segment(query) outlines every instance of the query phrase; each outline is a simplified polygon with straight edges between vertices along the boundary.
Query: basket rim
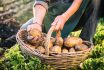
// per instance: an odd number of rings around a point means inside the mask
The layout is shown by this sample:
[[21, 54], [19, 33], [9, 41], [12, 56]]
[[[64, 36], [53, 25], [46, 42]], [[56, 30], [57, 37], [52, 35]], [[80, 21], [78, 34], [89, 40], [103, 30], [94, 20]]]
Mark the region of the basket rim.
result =
[[[43, 58], [43, 57], [49, 57], [49, 58], [54, 56], [54, 57], [60, 57], [60, 56], [68, 56], [68, 55], [75, 54], [77, 55], [81, 53], [88, 52], [95, 46], [91, 43], [87, 41], [84, 41], [90, 43], [91, 44], [91, 47], [85, 50], [82, 50], [82, 51], [76, 51], [76, 52], [61, 53], [56, 55], [53, 53], [51, 54], [51, 56], [50, 55], [47, 55], [42, 53], [39, 50], [36, 49], [33, 49], [30, 47], [27, 46], [22, 40], [20, 40], [20, 38], [19, 38], [19, 33], [21, 32], [21, 30], [18, 31], [16, 36], [16, 39], [19, 45], [20, 45], [20, 47], [25, 48], [27, 51], [30, 51], [33, 52], [34, 55], [38, 56], [38, 57], [42, 57]], [[24, 30], [24, 29], [23, 29]], [[34, 53], [35, 52], [35, 53]]]

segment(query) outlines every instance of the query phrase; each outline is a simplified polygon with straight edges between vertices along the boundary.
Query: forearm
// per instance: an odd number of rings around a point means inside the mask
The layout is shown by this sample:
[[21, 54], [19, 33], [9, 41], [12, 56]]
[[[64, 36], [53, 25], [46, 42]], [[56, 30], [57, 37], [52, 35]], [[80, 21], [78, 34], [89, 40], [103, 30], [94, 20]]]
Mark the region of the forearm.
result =
[[78, 10], [82, 2], [82, 0], [74, 0], [72, 4], [66, 12], [61, 15], [64, 16], [66, 21]]
[[44, 17], [46, 13], [46, 8], [45, 8], [41, 5], [35, 5], [37, 6], [33, 7], [33, 12], [34, 18], [33, 19], [33, 23], [38, 22], [36, 23], [42, 24]]

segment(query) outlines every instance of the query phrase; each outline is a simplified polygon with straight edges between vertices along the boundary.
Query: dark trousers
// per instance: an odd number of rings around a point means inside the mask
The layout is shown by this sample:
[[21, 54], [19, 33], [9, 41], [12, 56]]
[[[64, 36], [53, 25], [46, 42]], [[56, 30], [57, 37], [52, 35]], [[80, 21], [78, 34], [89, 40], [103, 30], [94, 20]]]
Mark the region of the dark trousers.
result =
[[[89, 41], [93, 43], [93, 38], [96, 31], [96, 29], [98, 22], [98, 10], [99, 6], [98, 8], [100, 1], [101, 0], [93, 0], [91, 4], [90, 2], [90, 4], [83, 15], [81, 20], [83, 20], [79, 23], [85, 23], [85, 26], [84, 24], [80, 35], [80, 37], [84, 40], [85, 40]], [[91, 16], [88, 16], [89, 15]]]

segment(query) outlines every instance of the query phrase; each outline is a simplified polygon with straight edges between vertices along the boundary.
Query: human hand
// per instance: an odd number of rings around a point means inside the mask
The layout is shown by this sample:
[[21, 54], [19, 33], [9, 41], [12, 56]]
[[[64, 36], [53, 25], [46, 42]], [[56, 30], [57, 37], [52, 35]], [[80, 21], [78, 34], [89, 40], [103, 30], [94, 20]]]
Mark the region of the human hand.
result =
[[55, 31], [62, 30], [64, 26], [65, 22], [66, 24], [66, 18], [62, 15], [60, 15], [56, 17], [54, 21], [51, 25], [51, 26], [55, 26]]
[[33, 23], [35, 24], [28, 25], [27, 30], [28, 31], [36, 29], [40, 31], [42, 31], [42, 29], [41, 24], [37, 23]]

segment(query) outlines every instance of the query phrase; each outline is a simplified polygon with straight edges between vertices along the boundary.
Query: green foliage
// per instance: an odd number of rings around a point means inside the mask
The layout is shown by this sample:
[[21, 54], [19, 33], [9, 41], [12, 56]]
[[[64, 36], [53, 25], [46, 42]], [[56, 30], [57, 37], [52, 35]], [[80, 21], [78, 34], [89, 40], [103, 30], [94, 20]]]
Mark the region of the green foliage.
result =
[[94, 37], [94, 42], [95, 46], [91, 53], [90, 58], [89, 58], [83, 62], [83, 70], [104, 70], [104, 19], [99, 21], [101, 22], [98, 24], [98, 25], [95, 36]]
[[71, 32], [70, 35], [74, 36], [79, 37], [79, 36], [81, 32], [81, 30], [73, 32]]
[[83, 70], [104, 70], [104, 47], [101, 45], [96, 45], [94, 49], [92, 51], [89, 59], [85, 60], [83, 64]]
[[4, 49], [0, 48], [0, 53], [4, 51], [2, 50]]
[[91, 54], [91, 58], [99, 58], [104, 56], [104, 47], [100, 45], [96, 45], [92, 51]]
[[104, 44], [104, 19], [103, 19], [101, 20], [100, 21], [97, 28], [96, 33], [94, 37], [94, 43], [95, 45], [100, 44], [98, 45], [104, 46], [103, 42]]
[[104, 47], [104, 39], [102, 42], [102, 46]]
[[5, 52], [5, 56], [4, 57], [0, 62], [0, 70], [46, 70], [46, 65], [42, 65], [40, 60], [38, 58], [34, 57], [30, 57], [28, 56], [24, 57], [21, 52], [20, 50], [19, 52], [19, 47], [20, 46], [16, 45], [14, 46]]
[[83, 67], [84, 69], [82, 70], [104, 70], [104, 55], [103, 57], [97, 58], [90, 58], [86, 60], [85, 61], [83, 65]]
[[102, 42], [104, 39], [104, 20], [101, 20], [98, 25], [95, 36], [94, 37], [94, 44], [102, 44]]

